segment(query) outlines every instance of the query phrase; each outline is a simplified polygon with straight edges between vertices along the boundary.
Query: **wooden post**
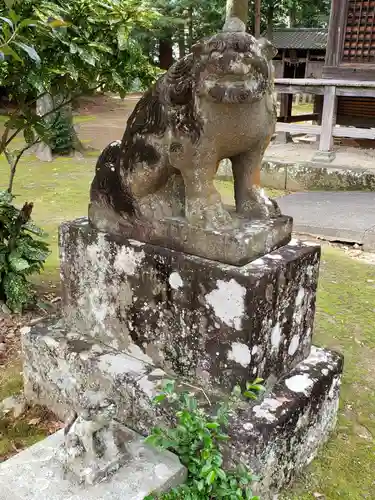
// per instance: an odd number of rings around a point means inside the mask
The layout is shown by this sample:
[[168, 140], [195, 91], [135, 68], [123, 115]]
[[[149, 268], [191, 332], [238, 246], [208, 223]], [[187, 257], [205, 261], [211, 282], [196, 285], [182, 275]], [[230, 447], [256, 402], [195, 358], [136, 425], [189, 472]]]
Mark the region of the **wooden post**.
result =
[[333, 151], [333, 128], [336, 123], [337, 99], [335, 86], [326, 86], [324, 93], [324, 97], [321, 132], [320, 139], [319, 150], [314, 157], [315, 160], [330, 162], [335, 158], [335, 154]]

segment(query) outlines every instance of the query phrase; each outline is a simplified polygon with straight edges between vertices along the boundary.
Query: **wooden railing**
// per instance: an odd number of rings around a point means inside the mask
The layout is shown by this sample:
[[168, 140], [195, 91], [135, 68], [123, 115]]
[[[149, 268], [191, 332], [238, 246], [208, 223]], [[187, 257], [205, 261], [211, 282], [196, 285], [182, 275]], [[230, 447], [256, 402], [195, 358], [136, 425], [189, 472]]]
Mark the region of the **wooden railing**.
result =
[[321, 125], [312, 125], [300, 123], [290, 123], [278, 122], [276, 132], [288, 132], [292, 134], [297, 134], [301, 133], [312, 134], [320, 136], [319, 149], [316, 156], [321, 160], [331, 161], [334, 157], [333, 149], [333, 137], [341, 137], [361, 139], [375, 139], [375, 129], [340, 126], [336, 126], [337, 96], [362, 97], [368, 97], [375, 98], [375, 81], [354, 81], [322, 79], [283, 79], [275, 79], [275, 91], [281, 94], [301, 94], [306, 93], [324, 96], [324, 100]]

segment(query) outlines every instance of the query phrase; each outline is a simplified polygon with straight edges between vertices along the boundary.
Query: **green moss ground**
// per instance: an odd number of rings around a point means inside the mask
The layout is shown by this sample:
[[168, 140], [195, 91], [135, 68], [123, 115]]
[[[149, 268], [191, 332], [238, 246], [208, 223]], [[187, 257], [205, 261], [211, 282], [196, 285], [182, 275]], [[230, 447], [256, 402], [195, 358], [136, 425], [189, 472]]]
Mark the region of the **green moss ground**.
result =
[[[332, 348], [345, 353], [345, 371], [339, 421], [335, 435], [300, 481], [292, 490], [282, 497], [288, 500], [303, 500], [312, 499], [315, 492], [323, 494], [330, 500], [375, 498], [375, 450], [373, 437], [375, 434], [375, 267], [352, 259], [338, 249], [324, 247], [316, 320], [315, 343]], [[95, 154], [91, 154], [82, 159], [60, 158], [51, 163], [42, 163], [31, 157], [24, 157], [19, 167], [14, 190], [20, 205], [26, 200], [35, 202], [34, 220], [48, 231], [52, 252], [41, 280], [56, 285], [58, 281], [57, 227], [63, 221], [87, 214], [88, 192], [94, 169]], [[21, 419], [19, 423], [4, 421], [0, 423], [0, 456], [11, 452], [15, 444], [27, 445], [44, 436], [45, 432]], [[19, 391], [22, 385], [19, 361], [15, 361], [0, 369], [0, 399]], [[232, 192], [231, 182], [217, 182], [225, 203], [231, 202]], [[9, 169], [4, 159], [0, 159], [0, 189], [6, 185]], [[271, 196], [278, 196], [280, 192], [271, 192]]]

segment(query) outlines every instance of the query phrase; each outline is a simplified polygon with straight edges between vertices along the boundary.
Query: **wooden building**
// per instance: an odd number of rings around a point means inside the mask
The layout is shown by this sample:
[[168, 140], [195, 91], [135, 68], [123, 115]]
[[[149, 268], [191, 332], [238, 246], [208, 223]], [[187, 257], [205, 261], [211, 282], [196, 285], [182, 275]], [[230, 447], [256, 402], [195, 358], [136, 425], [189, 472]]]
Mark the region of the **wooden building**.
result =
[[[330, 22], [326, 61], [323, 71], [323, 78], [340, 80], [363, 81], [375, 81], [375, 0], [333, 0]], [[375, 98], [366, 96], [364, 91], [364, 96], [339, 96], [337, 104], [336, 123], [342, 125], [347, 125], [375, 127]]]
[[375, 0], [332, 0], [331, 12], [325, 63], [321, 79], [313, 78], [277, 78], [275, 84], [277, 92], [284, 94], [310, 93], [320, 97], [321, 107], [315, 110], [318, 115], [317, 124], [312, 125], [299, 123], [278, 123], [277, 131], [281, 132], [314, 134], [320, 136], [319, 149], [314, 158], [320, 161], [331, 161], [334, 156], [333, 145], [333, 137], [352, 138], [363, 144], [363, 140], [370, 140], [373, 147], [375, 139]]
[[274, 30], [271, 38], [273, 43], [278, 50], [278, 55], [274, 58], [275, 78], [321, 78], [326, 54], [326, 49], [328, 37], [328, 30], [324, 29], [302, 28], [281, 28]]

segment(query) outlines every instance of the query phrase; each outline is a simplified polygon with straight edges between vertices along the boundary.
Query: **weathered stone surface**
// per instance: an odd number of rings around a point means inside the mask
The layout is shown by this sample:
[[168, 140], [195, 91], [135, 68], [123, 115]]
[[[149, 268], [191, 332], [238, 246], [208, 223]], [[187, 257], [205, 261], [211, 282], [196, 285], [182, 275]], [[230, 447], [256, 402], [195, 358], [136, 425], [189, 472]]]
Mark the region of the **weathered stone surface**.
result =
[[230, 422], [229, 433], [231, 437], [228, 458], [235, 462], [240, 459], [262, 478], [254, 490], [265, 500], [272, 499], [274, 494], [287, 485], [314, 459], [321, 445], [326, 442], [336, 423], [339, 404], [339, 392], [343, 367], [343, 360], [341, 356], [333, 352], [313, 347], [310, 356], [276, 384], [271, 393], [259, 405], [236, 411]]
[[143, 444], [141, 437], [127, 428], [128, 433], [133, 436], [128, 445], [128, 460], [118, 472], [99, 483], [91, 486], [81, 485], [64, 475], [59, 458], [59, 453], [64, 441], [63, 430], [57, 433], [6, 461], [0, 464], [0, 500], [129, 500], [142, 500], [147, 495], [154, 491], [163, 492], [183, 482], [186, 476], [186, 471], [175, 456], [168, 452], [160, 452]]
[[[252, 221], [239, 217], [235, 213], [231, 213], [235, 227], [224, 228], [219, 231], [191, 225], [183, 218], [164, 218], [148, 222], [135, 220], [132, 225], [124, 224], [120, 220], [115, 224], [107, 224], [108, 217], [101, 209], [96, 209], [95, 219], [96, 219], [95, 227], [104, 232], [121, 237], [161, 246], [181, 252], [232, 265], [244, 265], [267, 253], [288, 243], [291, 238], [293, 222], [291, 217], [281, 216], [270, 219]], [[95, 216], [91, 215], [91, 222]]]
[[[292, 480], [315, 456], [321, 444], [325, 442], [335, 424], [338, 406], [340, 377], [342, 372], [342, 358], [334, 353], [312, 346], [311, 354], [275, 384], [263, 400], [254, 404], [240, 404], [232, 415], [229, 430], [232, 439], [225, 455], [229, 463], [243, 461], [262, 478], [257, 488], [263, 499], [267, 499]], [[117, 352], [107, 347], [77, 342], [67, 351], [67, 336], [57, 332], [57, 328], [37, 326], [33, 331], [24, 331], [22, 339], [25, 361], [24, 370], [26, 394], [33, 401], [45, 404], [63, 417], [70, 408], [81, 408], [82, 395], [96, 402], [98, 398], [113, 400], [118, 409], [117, 419], [146, 436], [155, 425], [170, 425], [173, 417], [170, 408], [155, 407], [151, 401], [160, 389], [160, 381], [166, 376], [163, 371]], [[207, 391], [210, 401], [216, 401], [219, 394]], [[183, 380], [179, 384], [183, 389]], [[191, 385], [186, 388], [191, 391]]]
[[113, 418], [144, 435], [157, 423], [168, 423], [172, 417], [163, 410], [152, 405], [152, 399], [158, 392], [161, 383], [166, 376], [165, 372], [151, 364], [152, 360], [134, 348], [131, 355], [127, 355], [74, 332], [65, 329], [61, 321], [37, 325], [32, 328], [24, 328], [21, 335], [24, 363], [23, 371], [25, 396], [30, 401], [47, 406], [64, 421], [68, 418], [73, 410], [80, 414], [89, 406], [93, 406], [99, 402], [107, 400], [115, 403], [116, 408]]
[[90, 228], [84, 219], [61, 226], [61, 262], [63, 293], [63, 312], [68, 325], [97, 342], [102, 342], [135, 356], [146, 356], [151, 363], [180, 375], [196, 379], [202, 384], [232, 386], [239, 381], [246, 382], [250, 377], [277, 378], [291, 369], [310, 352], [320, 252], [319, 246], [307, 246], [295, 241], [243, 267], [226, 265], [134, 241], [120, 240]]
[[[122, 142], [115, 142], [106, 147], [98, 160], [95, 176], [91, 187], [89, 217], [93, 226], [108, 233], [116, 233], [127, 225], [151, 225], [156, 234], [161, 225], [152, 223], [166, 218], [183, 217], [186, 224], [212, 230], [234, 228], [234, 221], [223, 205], [219, 194], [213, 185], [219, 163], [222, 159], [230, 159], [233, 166], [237, 213], [247, 219], [268, 219], [280, 214], [276, 203], [267, 198], [256, 185], [263, 154], [274, 132], [277, 117], [272, 60], [277, 51], [266, 39], [256, 39], [246, 32], [246, 25], [237, 18], [228, 18], [222, 31], [194, 45], [191, 53], [170, 67], [141, 98], [129, 118]], [[193, 231], [185, 235], [188, 239], [196, 237]], [[166, 235], [162, 230], [158, 240]]]
[[19, 395], [12, 396], [5, 399], [0, 402], [0, 416], [10, 415], [14, 418], [18, 418], [26, 411], [27, 405], [25, 398], [23, 394], [17, 394]]
[[363, 240], [363, 250], [367, 252], [375, 253], [375, 226], [374, 226], [365, 231], [365, 232]]
[[279, 189], [286, 189], [292, 191], [317, 190], [348, 191], [375, 191], [375, 176], [373, 172], [362, 168], [354, 167], [350, 168], [346, 167], [330, 166], [312, 162], [304, 162], [288, 163], [282, 160], [276, 161], [265, 156], [262, 165], [261, 180], [262, 186]]

